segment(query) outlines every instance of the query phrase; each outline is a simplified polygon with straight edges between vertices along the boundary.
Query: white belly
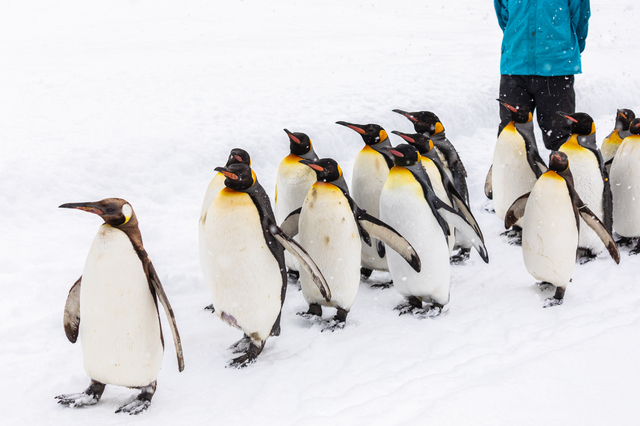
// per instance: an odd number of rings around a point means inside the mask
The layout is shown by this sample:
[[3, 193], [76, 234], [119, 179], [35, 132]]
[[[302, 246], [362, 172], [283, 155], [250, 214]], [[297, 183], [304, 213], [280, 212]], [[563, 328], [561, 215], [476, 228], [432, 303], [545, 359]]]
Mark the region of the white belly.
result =
[[[294, 155], [290, 155], [281, 161], [276, 178], [276, 193], [274, 207], [274, 211], [277, 224], [280, 225], [291, 212], [301, 207], [307, 194], [312, 186], [317, 180], [315, 172], [309, 167], [298, 162], [301, 158]], [[300, 270], [300, 266], [297, 259], [287, 252], [285, 252], [285, 261], [288, 268], [295, 270]], [[299, 242], [297, 235], [294, 239]]]
[[82, 280], [80, 302], [80, 335], [82, 346], [85, 372], [93, 379], [104, 383], [130, 387], [145, 386], [156, 380], [162, 361], [163, 349], [158, 311], [140, 260], [126, 234], [118, 229], [103, 224], [94, 240], [85, 264]]
[[[492, 174], [492, 182], [494, 207], [497, 217], [504, 221], [507, 210], [518, 197], [530, 191], [536, 181], [536, 177], [527, 161], [525, 141], [512, 125], [508, 125], [501, 133], [497, 141], [494, 152]], [[516, 225], [521, 226], [521, 221]]]
[[578, 237], [574, 212], [565, 181], [554, 172], [546, 172], [536, 183], [527, 202], [523, 219], [523, 227], [522, 244], [524, 263], [529, 273], [535, 278], [564, 288], [570, 282], [575, 262]]
[[[374, 217], [379, 218], [379, 201], [381, 192], [388, 175], [389, 169], [383, 156], [371, 148], [367, 146], [357, 155], [354, 164], [351, 192], [352, 197], [358, 206]], [[371, 246], [362, 243], [362, 266], [372, 269], [388, 271], [386, 258], [380, 258], [377, 252], [377, 240], [373, 240]]]
[[281, 309], [281, 291], [283, 283], [279, 265], [266, 243], [260, 223], [258, 211], [249, 195], [224, 188], [208, 211], [206, 225], [206, 239], [211, 242], [212, 251], [208, 253], [206, 265], [210, 279], [207, 283], [211, 292], [212, 301], [218, 315], [222, 320], [239, 329], [256, 341], [263, 341], [267, 339]]
[[211, 205], [220, 191], [225, 187], [224, 182], [226, 178], [222, 173], [217, 173], [210, 182], [205, 193], [204, 199], [202, 204], [199, 222], [199, 257], [201, 269], [206, 282], [208, 279], [206, 276], [208, 270], [205, 266], [206, 262], [206, 254], [210, 249], [207, 241], [205, 237], [205, 223], [206, 215]]
[[333, 185], [324, 183], [315, 183], [304, 202], [300, 218], [300, 242], [318, 266], [326, 280], [332, 295], [331, 301], [327, 303], [310, 277], [303, 269], [300, 277], [303, 295], [308, 304], [313, 303], [342, 308], [349, 311], [355, 299], [360, 281], [361, 244], [358, 230], [352, 213], [347, 200], [339, 189]]
[[[444, 187], [441, 174], [436, 165], [429, 159], [425, 157], [422, 157], [422, 164], [429, 177], [432, 188], [436, 196], [446, 204], [453, 209], [453, 206], [447, 192]], [[450, 255], [456, 242], [455, 233], [451, 233], [448, 238], [449, 251]]]
[[[566, 153], [568, 157], [571, 171], [574, 179], [574, 187], [582, 200], [596, 215], [602, 221], [603, 219], [603, 197], [604, 183], [601, 176], [600, 170], [596, 156], [590, 151], [584, 148], [574, 149], [564, 149], [564, 146], [559, 149]], [[599, 253], [605, 249], [604, 245], [598, 236], [581, 218], [578, 247], [591, 249], [595, 254]]]
[[618, 151], [611, 167], [610, 179], [613, 198], [613, 227], [618, 234], [625, 237], [640, 237], [640, 136], [632, 136], [625, 138]]
[[394, 288], [404, 296], [414, 296], [426, 301], [432, 300], [443, 305], [449, 301], [450, 279], [449, 246], [443, 232], [424, 197], [422, 189], [418, 182], [403, 172], [397, 173], [399, 168], [394, 167], [384, 188], [381, 195], [381, 219], [391, 226], [405, 238], [414, 247], [420, 258], [422, 267], [420, 273], [415, 272], [407, 262], [394, 251], [390, 251], [388, 255], [389, 269], [392, 275], [394, 283]]

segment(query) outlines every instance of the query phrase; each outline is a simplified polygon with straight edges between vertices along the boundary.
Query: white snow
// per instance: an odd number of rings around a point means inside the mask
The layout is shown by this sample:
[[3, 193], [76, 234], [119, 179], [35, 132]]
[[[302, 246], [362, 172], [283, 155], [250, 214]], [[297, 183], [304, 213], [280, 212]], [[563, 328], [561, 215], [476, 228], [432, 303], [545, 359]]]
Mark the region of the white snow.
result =
[[[544, 297], [524, 267], [520, 248], [506, 245], [499, 219], [484, 211], [483, 181], [492, 158], [498, 122], [499, 57], [501, 36], [491, 1], [282, 1], [236, 0], [227, 2], [77, 1], [24, 1], [0, 5], [0, 206], [0, 422], [4, 425], [218, 424], [315, 425], [630, 425], [638, 423], [640, 384], [640, 259], [623, 252], [619, 267], [605, 253], [596, 261], [576, 268], [563, 306], [542, 310]], [[491, 263], [486, 266], [475, 252], [465, 265], [453, 267], [449, 313], [435, 319], [399, 318], [392, 308], [402, 300], [396, 290], [373, 290], [362, 284], [344, 330], [328, 334], [294, 314], [307, 308], [300, 292], [290, 287], [284, 307], [281, 337], [270, 338], [257, 362], [243, 371], [223, 368], [232, 355], [225, 349], [242, 335], [202, 308], [211, 302], [198, 265], [197, 217], [207, 184], [234, 146], [250, 152], [258, 179], [273, 197], [277, 165], [288, 152], [288, 139], [282, 128], [308, 133], [319, 156], [336, 158], [350, 183], [354, 157], [363, 146], [360, 138], [334, 124], [337, 120], [380, 124], [387, 130], [411, 131], [410, 121], [390, 111], [394, 109], [435, 111], [468, 169], [472, 209], [485, 235]], [[137, 392], [109, 385], [99, 404], [81, 410], [57, 406], [54, 395], [81, 391], [90, 383], [82, 367], [81, 347], [67, 342], [61, 322], [67, 292], [80, 273], [101, 219], [81, 212], [56, 209], [61, 203], [99, 200], [108, 197], [125, 198], [135, 209], [146, 246], [172, 303], [183, 340], [186, 368], [179, 374], [164, 313], [165, 354], [151, 408], [137, 417], [113, 413]], [[582, 74], [576, 77], [577, 109], [593, 115], [600, 142], [612, 129], [617, 107], [640, 111], [640, 33], [636, 30], [640, 11], [634, 0], [591, 0], [592, 14]]]

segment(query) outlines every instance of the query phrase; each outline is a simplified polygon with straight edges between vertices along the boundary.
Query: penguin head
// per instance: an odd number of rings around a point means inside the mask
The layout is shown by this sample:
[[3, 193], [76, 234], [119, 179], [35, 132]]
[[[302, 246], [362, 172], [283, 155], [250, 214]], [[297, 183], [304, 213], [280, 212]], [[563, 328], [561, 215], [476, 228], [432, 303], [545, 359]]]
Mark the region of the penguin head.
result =
[[640, 119], [636, 118], [630, 123], [629, 130], [631, 134], [636, 135], [640, 135]]
[[440, 120], [437, 115], [430, 111], [408, 112], [399, 109], [395, 109], [392, 111], [404, 116], [412, 122], [417, 133], [423, 133], [430, 136], [444, 132], [444, 128]]
[[615, 128], [620, 131], [628, 130], [631, 123], [635, 118], [635, 114], [632, 110], [628, 109], [617, 109]]
[[528, 106], [515, 106], [511, 105], [500, 99], [496, 100], [502, 104], [506, 109], [510, 111], [511, 115], [511, 121], [518, 123], [527, 123], [533, 120], [533, 116]]
[[407, 144], [401, 144], [388, 150], [394, 157], [394, 165], [404, 167], [412, 166], [416, 164], [420, 161], [420, 155], [418, 151], [414, 146]]
[[387, 133], [380, 125], [374, 124], [361, 125], [349, 123], [343, 121], [339, 121], [335, 123], [350, 128], [360, 134], [362, 138], [366, 145], [375, 145], [388, 139]]
[[409, 144], [413, 146], [417, 149], [420, 154], [425, 154], [429, 152], [433, 149], [433, 144], [432, 140], [428, 137], [421, 133], [411, 134], [404, 133], [397, 131], [392, 131], [392, 133], [397, 135], [401, 137]]
[[558, 151], [554, 151], [550, 153], [549, 162], [549, 169], [555, 172], [562, 172], [566, 171], [569, 167], [569, 161], [567, 156], [564, 152]]
[[330, 158], [321, 158], [323, 159], [311, 160], [302, 159], [299, 162], [308, 166], [314, 170], [317, 176], [318, 181], [326, 182], [330, 183], [335, 181], [341, 178], [343, 174], [341, 169], [337, 162]]
[[230, 154], [226, 164], [226, 168], [232, 164], [241, 163], [245, 164], [249, 166], [251, 165], [251, 160], [249, 154], [244, 150], [239, 148], [235, 148], [230, 151]]
[[214, 170], [227, 176], [224, 182], [225, 186], [231, 189], [242, 192], [247, 190], [255, 184], [257, 180], [254, 172], [247, 164], [241, 163], [236, 163], [223, 167], [218, 167]]
[[567, 120], [567, 123], [570, 127], [571, 134], [577, 134], [581, 136], [586, 136], [595, 133], [595, 124], [593, 120], [589, 114], [580, 112], [571, 114], [560, 111], [556, 112]]
[[131, 206], [126, 200], [118, 198], [109, 198], [94, 202], [68, 203], [60, 205], [59, 208], [69, 208], [82, 210], [91, 213], [97, 214], [103, 219], [105, 223], [113, 227], [132, 226], [137, 226], [137, 219]]
[[284, 129], [288, 136], [290, 141], [290, 153], [295, 155], [300, 156], [304, 155], [310, 152], [313, 148], [312, 143], [310, 139], [307, 135], [303, 133], [297, 132], [292, 133], [286, 129]]

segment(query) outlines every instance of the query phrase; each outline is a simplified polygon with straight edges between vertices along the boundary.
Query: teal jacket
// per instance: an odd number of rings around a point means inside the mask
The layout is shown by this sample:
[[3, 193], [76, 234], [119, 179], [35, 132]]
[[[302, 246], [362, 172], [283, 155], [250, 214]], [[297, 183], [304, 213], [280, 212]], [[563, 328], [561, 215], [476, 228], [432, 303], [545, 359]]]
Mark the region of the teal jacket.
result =
[[500, 70], [501, 74], [552, 76], [570, 75], [581, 73], [581, 62], [580, 55], [585, 47], [588, 30], [588, 22], [590, 15], [590, 0], [494, 0], [494, 5], [500, 27], [503, 31]]

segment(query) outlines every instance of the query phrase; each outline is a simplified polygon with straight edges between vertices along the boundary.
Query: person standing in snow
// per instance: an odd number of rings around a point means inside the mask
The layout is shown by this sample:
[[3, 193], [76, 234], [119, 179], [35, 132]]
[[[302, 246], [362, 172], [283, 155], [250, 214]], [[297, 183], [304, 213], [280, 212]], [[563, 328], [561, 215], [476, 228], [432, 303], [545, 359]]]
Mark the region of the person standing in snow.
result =
[[[558, 115], [557, 111], [575, 112], [574, 74], [581, 73], [581, 54], [585, 48], [590, 14], [590, 0], [494, 0], [494, 5], [500, 27], [503, 31], [500, 68], [501, 76], [499, 93], [500, 100], [512, 105], [528, 106], [532, 112], [536, 109], [538, 124], [542, 131], [544, 144], [550, 150], [557, 150], [570, 134], [566, 120]], [[498, 135], [511, 119], [510, 112], [505, 108], [500, 108], [500, 122]]]

